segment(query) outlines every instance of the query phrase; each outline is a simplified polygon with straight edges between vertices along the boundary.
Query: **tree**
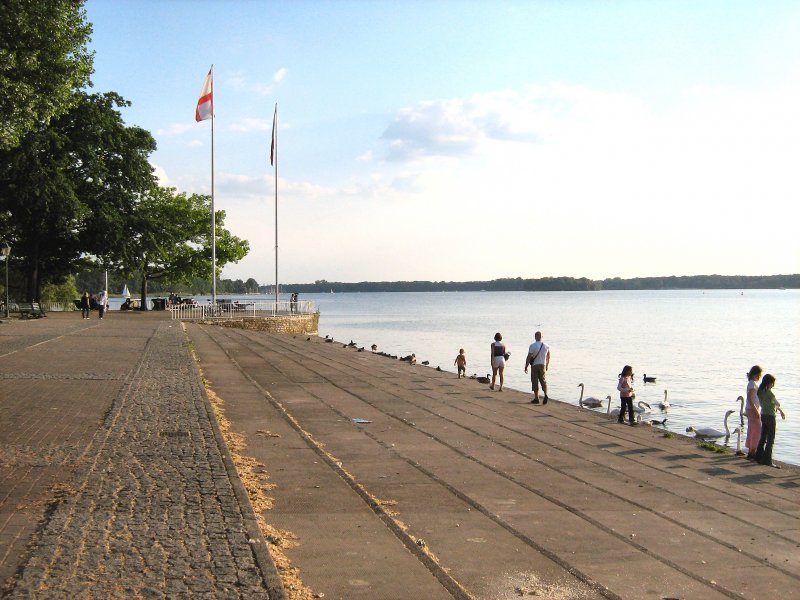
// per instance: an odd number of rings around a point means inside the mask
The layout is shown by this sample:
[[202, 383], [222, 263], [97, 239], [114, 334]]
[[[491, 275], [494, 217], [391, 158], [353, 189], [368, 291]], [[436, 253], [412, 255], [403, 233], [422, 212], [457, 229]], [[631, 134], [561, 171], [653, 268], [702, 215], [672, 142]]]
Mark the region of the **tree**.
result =
[[[141, 307], [146, 310], [147, 305], [148, 281], [163, 278], [170, 281], [191, 284], [194, 277], [205, 277], [210, 279], [211, 269], [211, 204], [209, 196], [178, 192], [172, 188], [152, 186], [148, 193], [141, 197], [132, 208], [131, 215], [122, 222], [127, 236], [120, 245], [108, 248], [102, 259], [119, 271], [127, 273], [139, 272], [141, 279]], [[227, 262], [237, 262], [249, 252], [249, 243], [233, 235], [224, 228], [225, 211], [215, 211], [217, 276]]]
[[7, 237], [14, 247], [18, 268], [25, 273], [25, 300], [39, 300], [42, 286], [48, 282], [59, 283], [71, 273], [81, 270], [91, 264], [93, 256], [103, 256], [109, 247], [121, 243], [127, 219], [140, 196], [156, 184], [147, 156], [155, 149], [155, 141], [146, 130], [125, 125], [117, 108], [129, 104], [115, 93], [89, 95], [80, 92], [76, 105], [62, 116], [26, 134], [17, 148], [0, 152], [0, 208], [9, 212]]
[[75, 92], [89, 83], [92, 70], [93, 54], [86, 49], [92, 27], [87, 22], [82, 0], [4, 0], [0, 5], [0, 113], [0, 150], [10, 149], [18, 145], [24, 134], [63, 114], [77, 102]]
[[245, 285], [245, 293], [258, 293], [259, 288], [259, 284], [255, 279], [251, 277], [246, 280]]

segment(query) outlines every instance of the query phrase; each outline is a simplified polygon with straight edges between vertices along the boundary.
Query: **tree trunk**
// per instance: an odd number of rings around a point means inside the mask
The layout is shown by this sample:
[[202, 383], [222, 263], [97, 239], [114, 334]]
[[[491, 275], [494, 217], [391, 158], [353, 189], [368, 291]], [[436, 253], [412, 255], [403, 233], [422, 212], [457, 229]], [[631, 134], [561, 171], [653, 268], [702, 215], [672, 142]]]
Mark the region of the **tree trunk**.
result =
[[143, 267], [142, 271], [141, 290], [141, 303], [140, 310], [144, 311], [148, 311], [147, 286], [147, 277], [145, 269]]

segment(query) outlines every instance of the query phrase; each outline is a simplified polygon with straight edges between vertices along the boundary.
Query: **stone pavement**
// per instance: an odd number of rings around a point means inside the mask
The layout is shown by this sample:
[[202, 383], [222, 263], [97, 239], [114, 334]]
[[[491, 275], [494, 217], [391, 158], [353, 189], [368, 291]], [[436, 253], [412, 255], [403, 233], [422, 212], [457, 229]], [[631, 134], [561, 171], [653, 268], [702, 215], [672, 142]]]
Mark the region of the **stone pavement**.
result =
[[[202, 325], [186, 326], [203, 374], [219, 400], [232, 433], [242, 436], [234, 451], [268, 473], [272, 509], [259, 502], [256, 516], [209, 404], [183, 328], [162, 314], [114, 313], [104, 320], [83, 321], [75, 314], [53, 314], [44, 320], [0, 322], [0, 574], [5, 598], [264, 598], [505, 600], [522, 597], [565, 599], [788, 599], [800, 597], [800, 469], [789, 464], [779, 471], [700, 449], [691, 438], [667, 439], [656, 428], [619, 426], [597, 412], [558, 402], [533, 407], [521, 391], [492, 392], [479, 383], [306, 336], [280, 336]], [[281, 585], [270, 554], [289, 559], [303, 582]], [[266, 539], [255, 518], [263, 517], [272, 529]]]
[[457, 380], [454, 374], [385, 358], [315, 337], [280, 336], [192, 324], [187, 328], [210, 386], [221, 399], [232, 429], [247, 439], [245, 453], [267, 466], [274, 506], [264, 515], [272, 525], [297, 537], [298, 545], [284, 549], [308, 587], [326, 600], [448, 598], [498, 600], [523, 597], [658, 599], [800, 599], [800, 469], [789, 464], [777, 471], [734, 456], [708, 452], [688, 437], [668, 438], [656, 427], [619, 425], [602, 414], [565, 403], [531, 406], [528, 395], [510, 390], [494, 392], [473, 380]]
[[0, 324], [0, 579], [3, 597], [13, 598], [283, 598], [283, 591], [251, 507], [212, 414], [182, 328], [161, 314], [114, 313], [105, 319], [82, 320], [76, 313], [53, 313], [45, 319], [28, 321], [11, 320]]

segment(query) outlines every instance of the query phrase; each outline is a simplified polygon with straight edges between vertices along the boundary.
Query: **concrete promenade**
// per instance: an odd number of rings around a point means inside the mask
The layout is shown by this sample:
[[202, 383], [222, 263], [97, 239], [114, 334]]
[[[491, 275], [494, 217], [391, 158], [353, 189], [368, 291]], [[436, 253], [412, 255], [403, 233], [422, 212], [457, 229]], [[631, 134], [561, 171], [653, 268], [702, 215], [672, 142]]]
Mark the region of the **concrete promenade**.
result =
[[[113, 314], [104, 320], [83, 320], [76, 314], [54, 314], [43, 320], [0, 323], [0, 578], [5, 598], [239, 598], [411, 599], [612, 598], [637, 599], [800, 598], [800, 469], [787, 465], [781, 471], [699, 449], [694, 439], [667, 439], [656, 428], [620, 426], [599, 413], [556, 402], [534, 407], [520, 391], [493, 392], [477, 382], [305, 336], [294, 337], [191, 324], [186, 332], [162, 314]], [[243, 483], [231, 460], [250, 458], [268, 480], [272, 507], [261, 514], [272, 529], [265, 536], [259, 529]], [[189, 340], [233, 434], [242, 436], [234, 449], [226, 447], [191, 356]], [[269, 552], [288, 558], [302, 581], [282, 587]]]

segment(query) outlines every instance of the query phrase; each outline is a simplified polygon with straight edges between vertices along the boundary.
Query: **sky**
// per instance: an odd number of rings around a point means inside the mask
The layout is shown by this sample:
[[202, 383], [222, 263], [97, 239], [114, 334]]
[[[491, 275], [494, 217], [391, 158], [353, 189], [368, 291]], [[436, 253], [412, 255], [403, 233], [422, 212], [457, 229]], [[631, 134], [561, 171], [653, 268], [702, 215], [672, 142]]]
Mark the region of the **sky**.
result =
[[150, 160], [162, 183], [189, 193], [211, 193], [211, 121], [194, 122], [195, 109], [206, 74], [214, 64], [214, 138], [215, 208], [226, 211], [225, 227], [250, 243], [250, 253], [238, 263], [224, 266], [222, 277], [275, 283], [275, 171], [269, 160], [273, 113], [277, 104], [278, 275], [281, 283], [423, 280], [459, 281], [566, 276], [595, 278], [710, 274], [757, 275], [800, 273], [800, 238], [797, 234], [800, 191], [800, 5], [797, 1], [683, 0], [370, 1], [87, 0], [86, 11], [93, 28], [94, 92], [116, 91], [133, 104], [122, 111], [126, 123], [148, 129], [158, 141]]

